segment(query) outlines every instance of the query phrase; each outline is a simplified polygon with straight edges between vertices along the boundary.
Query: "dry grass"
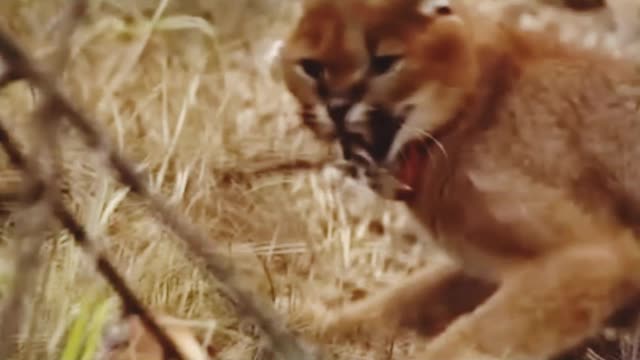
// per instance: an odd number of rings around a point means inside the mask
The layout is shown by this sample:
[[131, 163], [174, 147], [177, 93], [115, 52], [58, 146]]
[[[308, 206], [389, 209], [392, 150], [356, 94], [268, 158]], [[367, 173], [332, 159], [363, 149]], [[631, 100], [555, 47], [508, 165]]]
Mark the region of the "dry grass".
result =
[[[326, 159], [330, 150], [299, 129], [293, 101], [280, 83], [269, 75], [268, 58], [275, 41], [285, 36], [298, 10], [295, 2], [277, 0], [92, 0], [88, 18], [71, 39], [71, 56], [66, 71], [60, 75], [64, 90], [82, 107], [101, 121], [120, 150], [141, 165], [154, 189], [168, 197], [190, 220], [205, 229], [219, 251], [229, 256], [246, 283], [271, 302], [295, 329], [305, 333], [309, 324], [309, 309], [320, 303], [334, 304], [363, 296], [396, 281], [437, 254], [429, 243], [416, 241], [415, 229], [398, 205], [383, 203], [355, 187], [344, 186], [344, 179], [313, 170], [285, 173], [250, 174], [265, 167], [301, 159], [314, 162]], [[99, 158], [86, 150], [75, 131], [64, 129], [64, 185], [69, 206], [110, 255], [132, 288], [150, 308], [182, 319], [220, 359], [251, 359], [259, 350], [254, 331], [238, 322], [234, 308], [217, 293], [214, 284], [192, 264], [182, 244], [151, 216], [144, 205], [110, 177]], [[98, 310], [115, 319], [117, 298], [93, 269], [92, 261], [74, 244], [67, 232], [53, 229], [42, 252], [44, 263], [35, 295], [26, 299], [29, 312], [19, 339], [19, 359], [59, 359], [74, 330], [74, 321], [91, 302], [109, 305]], [[55, 48], [47, 29], [64, 0], [0, 0], [0, 21], [44, 67]], [[5, 118], [25, 147], [33, 147], [27, 125], [28, 113], [35, 107], [32, 90], [22, 82], [0, 91], [0, 118]], [[422, 344], [407, 337], [388, 343], [341, 343], [332, 347], [338, 359], [375, 359], [402, 358]], [[4, 299], [14, 277], [13, 264], [20, 239], [15, 230], [16, 218], [5, 211], [0, 236], [0, 299]], [[0, 162], [0, 192], [19, 184], [20, 177], [3, 156]]]
[[[270, 77], [267, 58], [274, 40], [284, 36], [297, 7], [281, 1], [178, 1], [91, 1], [90, 19], [73, 35], [70, 61], [61, 81], [69, 96], [105, 124], [119, 149], [137, 161], [147, 173], [153, 188], [170, 198], [192, 220], [206, 230], [220, 251], [232, 257], [236, 270], [302, 332], [309, 321], [300, 315], [311, 303], [340, 301], [393, 281], [420, 264], [422, 247], [414, 238], [375, 233], [380, 215], [390, 230], [404, 228], [402, 214], [375, 206], [374, 199], [345, 203], [337, 187], [316, 171], [228, 177], [229, 173], [246, 172], [294, 159], [322, 160], [329, 151], [305, 132], [296, 129], [298, 122], [291, 100], [282, 86]], [[148, 213], [145, 207], [114, 180], [96, 156], [87, 151], [74, 131], [66, 129], [64, 144], [64, 179], [68, 203], [90, 232], [106, 248], [135, 292], [153, 309], [193, 321], [194, 328], [222, 359], [250, 359], [258, 344], [251, 331], [237, 323], [233, 307], [219, 297], [210, 281], [191, 263], [181, 244]], [[28, 299], [29, 316], [20, 336], [20, 359], [58, 358], [71, 324], [83, 303], [115, 297], [93, 269], [93, 264], [75, 245], [66, 231], [52, 231], [43, 252], [46, 267], [40, 272], [37, 293]], [[10, 1], [3, 2], [0, 21], [44, 67], [55, 48], [46, 30], [63, 1]], [[27, 128], [28, 112], [34, 108], [33, 92], [22, 82], [1, 91], [1, 113], [26, 147], [32, 146]], [[0, 285], [0, 295], [9, 288], [17, 242], [13, 216], [5, 216], [0, 249]], [[3, 157], [0, 178], [2, 189], [15, 186], [21, 179]], [[368, 357], [367, 345], [357, 348], [345, 345], [335, 350], [349, 358]], [[396, 352], [409, 351], [406, 346], [395, 346]]]

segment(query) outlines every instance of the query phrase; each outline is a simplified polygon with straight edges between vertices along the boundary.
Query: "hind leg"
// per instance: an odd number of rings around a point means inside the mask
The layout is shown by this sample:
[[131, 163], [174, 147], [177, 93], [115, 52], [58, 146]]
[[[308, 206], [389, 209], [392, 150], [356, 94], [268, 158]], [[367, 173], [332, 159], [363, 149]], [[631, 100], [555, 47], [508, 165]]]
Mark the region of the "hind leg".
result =
[[575, 245], [513, 270], [504, 280], [500, 288], [492, 297], [470, 314], [462, 317], [455, 322], [440, 336], [433, 340], [425, 352], [414, 359], [421, 360], [465, 360], [472, 356], [485, 355], [516, 360], [523, 359], [547, 359], [577, 345], [587, 338], [596, 334], [605, 320], [630, 299], [637, 292], [638, 246], [630, 242], [607, 242]]

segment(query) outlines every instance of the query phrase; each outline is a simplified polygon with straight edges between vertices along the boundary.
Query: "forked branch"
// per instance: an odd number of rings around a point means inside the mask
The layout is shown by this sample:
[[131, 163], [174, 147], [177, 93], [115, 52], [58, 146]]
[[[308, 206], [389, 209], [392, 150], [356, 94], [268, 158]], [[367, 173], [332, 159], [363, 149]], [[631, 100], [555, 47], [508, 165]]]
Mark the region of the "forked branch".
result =
[[25, 177], [34, 183], [38, 198], [42, 198], [48, 207], [49, 214], [55, 216], [70, 232], [80, 247], [89, 255], [96, 260], [97, 269], [105, 278], [124, 302], [125, 312], [139, 315], [144, 324], [157, 339], [170, 359], [183, 359], [173, 341], [154, 320], [151, 315], [128, 287], [125, 282], [105, 255], [97, 251], [94, 247], [94, 243], [82, 226], [63, 203], [59, 193], [46, 182], [36, 164], [25, 157], [14, 142], [2, 120], [0, 118], [0, 145], [9, 157], [10, 162], [24, 173]]
[[[22, 320], [25, 294], [29, 293], [35, 282], [35, 273], [38, 268], [40, 248], [46, 239], [44, 233], [51, 219], [57, 218], [70, 231], [81, 248], [93, 258], [97, 268], [120, 297], [126, 312], [138, 315], [151, 334], [156, 337], [165, 354], [165, 358], [184, 359], [173, 341], [154, 320], [149, 312], [135, 296], [107, 258], [93, 247], [93, 243], [84, 229], [62, 202], [56, 180], [61, 174], [61, 165], [59, 139], [59, 128], [64, 114], [57, 110], [56, 100], [46, 95], [32, 115], [33, 142], [34, 147], [29, 156], [22, 154], [4, 125], [0, 123], [0, 145], [9, 156], [10, 162], [22, 171], [25, 185], [13, 194], [7, 194], [2, 199], [16, 201], [22, 206], [22, 218], [27, 223], [18, 229], [22, 230], [20, 242], [13, 289], [0, 314], [0, 359], [8, 358], [13, 351]], [[56, 24], [58, 46], [55, 53], [50, 57], [48, 72], [52, 74], [63, 74], [69, 56], [70, 40], [87, 7], [86, 0], [73, 0], [63, 12]], [[22, 79], [19, 73], [10, 68], [0, 79], [0, 86], [4, 86], [9, 82]]]
[[[17, 256], [12, 289], [4, 303], [0, 315], [0, 358], [7, 358], [14, 352], [17, 341], [17, 335], [24, 323], [23, 318], [27, 295], [32, 294], [36, 284], [37, 272], [40, 267], [40, 250], [46, 239], [46, 230], [52, 219], [42, 193], [43, 187], [27, 178], [20, 187], [1, 195], [0, 201], [17, 203], [18, 214], [16, 228], [19, 232], [20, 241], [16, 244]], [[32, 115], [32, 127], [34, 138], [31, 143], [35, 145], [30, 157], [40, 160], [45, 167], [41, 172], [46, 183], [54, 184], [61, 168], [61, 162], [59, 158], [58, 131], [60, 119], [56, 116], [49, 119], [48, 102], [44, 101]], [[56, 25], [58, 46], [55, 53], [51, 56], [50, 71], [57, 74], [63, 72], [67, 61], [71, 36], [81, 19], [86, 7], [86, 0], [73, 0], [59, 18]]]
[[[109, 165], [117, 174], [120, 181], [138, 195], [146, 200], [154, 214], [179, 237], [187, 243], [190, 249], [204, 264], [209, 273], [219, 280], [223, 294], [234, 303], [239, 315], [257, 324], [267, 338], [278, 359], [297, 360], [316, 359], [315, 355], [284, 327], [274, 309], [256, 297], [237, 280], [228, 265], [228, 260], [216, 253], [213, 243], [203, 231], [189, 222], [181, 213], [171, 206], [161, 195], [154, 193], [140, 175], [136, 173], [133, 163], [117, 152], [107, 137], [101, 134], [107, 133], [74, 106], [61, 92], [52, 78], [44, 72], [38, 69], [17, 44], [4, 33], [0, 32], [0, 55], [10, 69], [0, 82], [0, 87], [5, 82], [15, 79], [25, 79], [37, 87], [43, 94], [50, 106], [50, 111], [62, 116], [81, 132], [87, 145], [95, 151], [103, 154]], [[85, 250], [97, 257], [98, 267], [102, 274], [113, 282], [112, 286], [118, 290], [133, 311], [144, 311], [143, 307], [137, 302], [105, 258], [99, 254], [94, 254], [85, 232], [66, 209], [59, 198], [51, 196], [52, 210], [62, 223], [71, 230]], [[162, 340], [170, 353], [175, 350], [167, 337], [148, 316], [145, 323], [158, 339]], [[9, 135], [4, 128], [3, 142], [8, 142]], [[18, 166], [24, 161], [19, 157], [14, 160]], [[13, 147], [4, 145], [8, 152]]]

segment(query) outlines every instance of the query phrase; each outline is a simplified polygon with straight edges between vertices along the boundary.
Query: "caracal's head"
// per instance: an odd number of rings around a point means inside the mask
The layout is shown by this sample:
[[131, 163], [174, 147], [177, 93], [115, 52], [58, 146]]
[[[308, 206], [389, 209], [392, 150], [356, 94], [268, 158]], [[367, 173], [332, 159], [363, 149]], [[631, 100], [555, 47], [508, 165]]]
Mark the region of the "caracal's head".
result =
[[[475, 70], [470, 40], [471, 32], [457, 6], [453, 1], [429, 0], [307, 0], [302, 17], [287, 40], [280, 55], [284, 81], [301, 106], [303, 120], [320, 138], [328, 140], [349, 138], [351, 145], [363, 149], [376, 161], [387, 158], [393, 143], [402, 141], [397, 136], [409, 138], [434, 131], [451, 117], [452, 98], [459, 98], [458, 94], [466, 90]], [[343, 151], [352, 153], [353, 149], [343, 149]]]

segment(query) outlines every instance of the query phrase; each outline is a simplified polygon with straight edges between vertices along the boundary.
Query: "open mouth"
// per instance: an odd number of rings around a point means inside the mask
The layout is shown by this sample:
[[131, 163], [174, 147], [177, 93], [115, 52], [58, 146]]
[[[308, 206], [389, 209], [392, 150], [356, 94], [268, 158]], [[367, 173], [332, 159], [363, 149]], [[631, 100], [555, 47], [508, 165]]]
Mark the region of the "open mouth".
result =
[[415, 188], [420, 168], [424, 165], [423, 160], [432, 142], [421, 138], [405, 144], [399, 154], [391, 163], [387, 163], [387, 156], [398, 133], [404, 124], [410, 110], [406, 111], [402, 116], [396, 115], [382, 106], [370, 106], [363, 115], [363, 122], [358, 124], [358, 129], [350, 128], [347, 120], [354, 105], [350, 103], [346, 103], [339, 106], [325, 106], [327, 114], [331, 121], [331, 125], [327, 126], [317, 121], [312, 107], [303, 107], [301, 114], [302, 120], [318, 137], [325, 141], [339, 142], [342, 152], [342, 158], [350, 165], [345, 169], [350, 176], [359, 178], [361, 173], [374, 179], [380, 174], [384, 173], [394, 178], [404, 186], [410, 188]]
[[396, 135], [404, 123], [407, 116], [400, 117], [395, 116], [389, 111], [381, 107], [374, 107], [366, 114], [367, 126], [367, 137], [360, 133], [350, 132], [344, 122], [350, 108], [333, 109], [328, 112], [336, 128], [336, 136], [342, 148], [343, 158], [357, 166], [369, 169], [383, 168], [404, 185], [412, 188], [415, 184], [421, 159], [425, 149], [424, 140], [415, 140], [405, 145], [397, 159], [391, 164], [386, 164], [386, 159]]
[[337, 139], [340, 143], [342, 150], [344, 159], [348, 161], [354, 160], [354, 156], [356, 147], [362, 147], [364, 138], [361, 135], [349, 132], [346, 126], [346, 118], [348, 113], [351, 108], [351, 104], [345, 104], [340, 106], [327, 106], [327, 109], [329, 116], [334, 124], [337, 137]]
[[374, 163], [380, 165], [384, 162], [396, 135], [404, 123], [404, 117], [400, 118], [394, 115], [389, 111], [381, 107], [371, 107], [364, 115], [366, 124], [364, 131], [361, 125], [357, 131], [352, 128], [346, 123], [349, 111], [353, 108], [352, 105], [338, 108], [328, 109], [329, 115], [336, 129], [336, 138], [340, 142], [343, 152], [343, 156], [345, 160], [357, 160], [358, 154], [362, 157], [369, 158], [369, 163]]
[[419, 179], [420, 170], [425, 164], [427, 157], [427, 153], [430, 147], [428, 143], [425, 144], [424, 140], [418, 139], [405, 144], [396, 162], [395, 168], [393, 172], [396, 179], [413, 190], [415, 190]]
[[404, 124], [411, 111], [407, 111], [401, 116], [395, 115], [390, 111], [382, 107], [375, 107], [368, 115], [368, 120], [370, 125], [371, 142], [366, 145], [365, 149], [367, 153], [371, 158], [369, 165], [380, 166], [385, 168], [392, 176], [409, 190], [404, 190], [397, 195], [401, 199], [406, 199], [410, 198], [418, 185], [420, 172], [426, 163], [428, 153], [433, 150], [432, 147], [437, 145], [435, 139], [426, 139], [422, 137], [417, 138], [404, 144], [398, 155], [388, 163], [387, 157], [397, 134]]

